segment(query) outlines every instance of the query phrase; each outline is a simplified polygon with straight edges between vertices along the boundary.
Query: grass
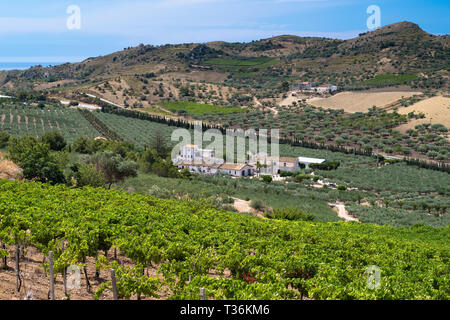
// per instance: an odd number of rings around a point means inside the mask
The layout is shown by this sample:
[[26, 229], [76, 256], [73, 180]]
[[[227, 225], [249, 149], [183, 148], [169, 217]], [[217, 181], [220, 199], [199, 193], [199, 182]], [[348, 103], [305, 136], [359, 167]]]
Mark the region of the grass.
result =
[[133, 190], [138, 193], [151, 195], [160, 197], [160, 194], [154, 194], [151, 190], [157, 186], [157, 190], [163, 194], [173, 198], [186, 195], [193, 199], [214, 199], [226, 197], [233, 197], [245, 200], [246, 199], [263, 202], [265, 206], [273, 208], [283, 208], [292, 207], [299, 208], [313, 215], [319, 221], [338, 221], [340, 220], [324, 199], [315, 198], [311, 195], [307, 195], [303, 192], [296, 188], [288, 189], [284, 183], [273, 183], [268, 185], [259, 180], [251, 179], [233, 179], [229, 177], [216, 177], [198, 176], [194, 177], [190, 180], [184, 180], [159, 177], [153, 174], [142, 174], [135, 178], [130, 178], [116, 187], [125, 191]]
[[370, 207], [354, 205], [347, 208], [351, 214], [357, 216], [362, 223], [366, 223], [382, 225], [390, 225], [396, 227], [412, 226], [418, 224], [422, 224], [434, 227], [446, 227], [450, 222], [450, 215], [447, 214], [439, 216], [435, 216], [422, 211], [415, 211], [411, 212], [395, 208]]
[[191, 102], [177, 101], [175, 102], [162, 102], [161, 105], [165, 108], [171, 111], [176, 112], [183, 110], [190, 114], [196, 114], [200, 115], [207, 114], [225, 114], [245, 112], [245, 110], [240, 108], [230, 107], [231, 108], [205, 104]]
[[143, 111], [151, 114], [166, 115], [171, 115], [171, 113], [165, 111], [157, 107], [151, 106], [141, 109], [143, 110]]
[[441, 192], [446, 194], [450, 191], [449, 184], [450, 180], [448, 174], [444, 172], [435, 171], [424, 169], [420, 169], [416, 167], [403, 164], [393, 164], [377, 168], [340, 168], [335, 171], [321, 171], [320, 174], [325, 177], [331, 179], [336, 183], [343, 184], [350, 187], [354, 187], [365, 190], [399, 192]]

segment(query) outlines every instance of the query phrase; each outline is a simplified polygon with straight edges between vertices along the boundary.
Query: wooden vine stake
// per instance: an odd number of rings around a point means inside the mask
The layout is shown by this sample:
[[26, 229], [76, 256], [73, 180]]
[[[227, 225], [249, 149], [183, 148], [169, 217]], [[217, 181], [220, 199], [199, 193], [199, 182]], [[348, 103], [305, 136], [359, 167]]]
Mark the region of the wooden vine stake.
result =
[[[67, 297], [68, 296], [67, 291], [67, 284], [66, 273], [66, 269], [65, 265], [62, 272], [63, 274], [63, 281], [64, 291], [64, 295]], [[64, 243], [65, 242], [62, 242], [61, 247], [62, 253], [64, 253], [65, 248]]]
[[111, 269], [111, 279], [113, 295], [113, 300], [118, 300], [117, 282], [116, 278], [115, 271], [114, 269]]
[[20, 249], [18, 245], [16, 245], [15, 248], [15, 261], [16, 279], [16, 284], [17, 292], [20, 292], [21, 287], [20, 268]]
[[54, 264], [53, 257], [53, 253], [51, 250], [49, 253], [49, 267], [50, 285], [50, 298], [51, 300], [55, 300], [55, 296], [54, 279], [54, 270], [53, 268]]
[[[2, 268], [5, 270], [8, 269], [7, 262], [7, 258], [6, 254], [3, 258], [3, 264]], [[3, 244], [2, 245], [3, 250], [7, 251], [6, 250], [6, 246], [7, 245]]]
[[[85, 265], [83, 268], [85, 276], [87, 291], [89, 294], [91, 286], [88, 276], [87, 272], [87, 268]], [[82, 261], [84, 265], [86, 262], [86, 258], [83, 254]]]

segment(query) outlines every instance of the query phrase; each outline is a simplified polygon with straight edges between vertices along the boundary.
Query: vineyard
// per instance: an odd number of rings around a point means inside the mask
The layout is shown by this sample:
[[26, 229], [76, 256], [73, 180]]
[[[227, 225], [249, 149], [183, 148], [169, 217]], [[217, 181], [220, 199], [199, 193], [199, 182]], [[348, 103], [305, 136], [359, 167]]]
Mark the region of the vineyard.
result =
[[102, 136], [99, 132], [93, 128], [89, 122], [80, 114], [78, 110], [60, 106], [47, 105], [43, 108], [15, 104], [17, 105], [0, 105], [0, 130], [8, 132], [12, 135], [21, 136], [31, 136], [40, 137], [47, 132], [55, 131], [59, 131], [63, 134], [67, 141], [71, 143], [79, 136], [86, 136], [92, 138]]
[[[439, 229], [421, 226], [398, 228], [351, 223], [291, 222], [261, 219], [214, 209], [202, 202], [163, 200], [147, 196], [90, 188], [77, 189], [31, 183], [0, 181], [0, 240], [8, 250], [0, 250], [5, 262], [12, 259], [14, 247], [25, 256], [29, 248], [36, 248], [45, 256], [53, 253], [54, 278], [61, 282], [65, 268], [74, 265], [91, 268], [87, 263], [94, 261], [96, 270], [103, 280], [94, 289], [96, 299], [109, 298], [113, 283], [104, 275], [115, 269], [118, 297], [124, 299], [138, 298], [199, 299], [200, 288], [205, 288], [207, 299], [450, 299], [449, 226]], [[369, 288], [365, 271], [370, 265], [377, 265], [381, 271], [380, 288]], [[85, 272], [82, 285], [88, 289], [93, 279]], [[130, 263], [123, 263], [124, 256]]]
[[177, 129], [177, 127], [171, 127], [167, 125], [140, 119], [130, 118], [108, 113], [98, 112], [94, 112], [93, 115], [110, 129], [117, 133], [122, 140], [133, 143], [135, 145], [141, 148], [149, 145], [155, 136], [156, 132], [159, 131], [166, 139], [168, 143], [173, 130]]

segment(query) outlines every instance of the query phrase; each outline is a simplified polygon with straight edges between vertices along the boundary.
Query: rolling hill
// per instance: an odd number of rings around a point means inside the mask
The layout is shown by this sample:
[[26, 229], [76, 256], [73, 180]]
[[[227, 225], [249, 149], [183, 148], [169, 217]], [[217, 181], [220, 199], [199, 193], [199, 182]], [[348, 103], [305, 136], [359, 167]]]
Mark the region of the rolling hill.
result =
[[[287, 35], [245, 43], [212, 42], [203, 44], [186, 44], [155, 46], [143, 44], [101, 57], [90, 58], [80, 63], [60, 65], [48, 68], [36, 67], [23, 71], [12, 71], [0, 73], [0, 83], [3, 88], [36, 88], [36, 83], [48, 83], [45, 89], [53, 87], [68, 88], [93, 84], [121, 77], [145, 76], [149, 78], [157, 78], [167, 85], [174, 79], [188, 79], [192, 81], [220, 82], [227, 86], [238, 88], [250, 87], [260, 93], [270, 91], [283, 81], [314, 80], [320, 83], [334, 83], [342, 87], [364, 87], [405, 84], [421, 87], [447, 87], [450, 54], [449, 37], [428, 34], [417, 25], [409, 22], [402, 22], [386, 26], [375, 31], [361, 34], [357, 38], [344, 41], [323, 38], [300, 37]], [[369, 81], [379, 75], [403, 74], [409, 76], [399, 83], [385, 78], [380, 81]]]

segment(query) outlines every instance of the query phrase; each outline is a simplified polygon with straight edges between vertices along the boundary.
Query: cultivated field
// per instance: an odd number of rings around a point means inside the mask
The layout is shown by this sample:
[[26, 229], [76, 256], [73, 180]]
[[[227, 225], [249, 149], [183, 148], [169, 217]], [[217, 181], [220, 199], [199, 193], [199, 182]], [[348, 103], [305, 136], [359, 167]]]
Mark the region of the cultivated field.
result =
[[69, 143], [71, 143], [80, 136], [84, 136], [94, 138], [101, 135], [97, 130], [93, 128], [85, 118], [76, 109], [58, 106], [47, 105], [43, 108], [20, 105], [0, 105], [0, 131], [4, 131], [16, 136], [28, 136], [41, 137], [46, 133], [53, 131], [57, 131], [61, 132]]
[[425, 113], [425, 118], [421, 119], [413, 120], [399, 127], [399, 131], [405, 131], [409, 129], [413, 128], [418, 124], [424, 123], [441, 124], [445, 125], [446, 127], [450, 127], [450, 98], [441, 96], [437, 96], [432, 98], [421, 101], [411, 106], [404, 108], [399, 109], [399, 114], [407, 114], [411, 112], [415, 112], [416, 114], [421, 113]]
[[366, 112], [374, 106], [381, 108], [393, 103], [403, 98], [408, 98], [413, 96], [423, 94], [420, 92], [415, 92], [400, 91], [396, 92], [342, 92], [328, 98], [315, 98], [308, 100], [308, 103], [314, 106], [333, 109], [343, 109], [347, 112], [351, 113], [360, 112]]
[[165, 107], [165, 108], [173, 112], [177, 112], [184, 111], [189, 114], [224, 114], [244, 112], [246, 110], [239, 108], [227, 108], [213, 105], [190, 102], [178, 101], [176, 102], [164, 102], [160, 104]]

